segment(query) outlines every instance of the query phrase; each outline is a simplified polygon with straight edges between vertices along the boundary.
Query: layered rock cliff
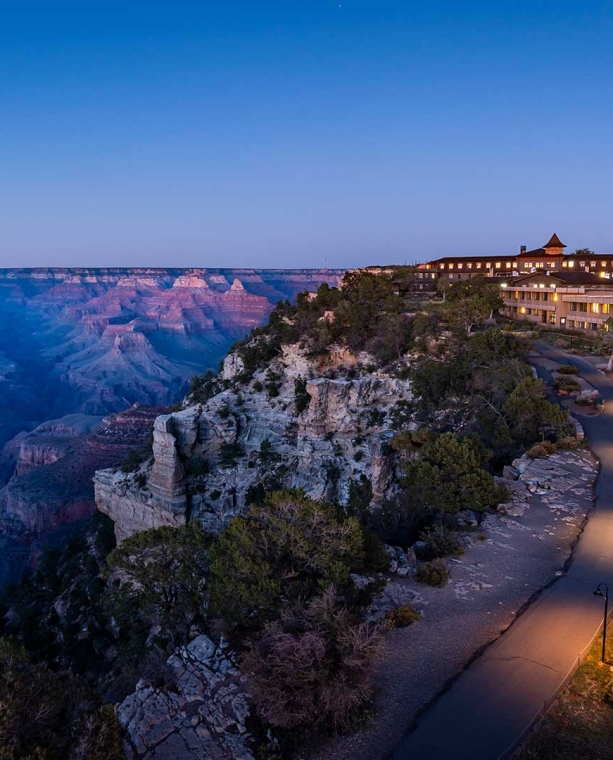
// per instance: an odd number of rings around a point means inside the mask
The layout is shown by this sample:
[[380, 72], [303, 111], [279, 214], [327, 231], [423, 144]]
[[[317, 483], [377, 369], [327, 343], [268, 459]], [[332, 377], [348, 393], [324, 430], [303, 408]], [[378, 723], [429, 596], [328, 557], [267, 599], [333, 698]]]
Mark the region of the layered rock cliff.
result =
[[333, 347], [324, 357], [312, 358], [297, 344], [284, 346], [280, 355], [244, 383], [241, 355], [232, 352], [224, 362], [222, 375], [215, 381], [218, 391], [204, 403], [185, 402], [183, 410], [156, 418], [152, 457], [133, 474], [110, 468], [95, 473], [95, 490], [97, 507], [114, 520], [118, 540], [138, 531], [162, 525], [176, 526], [195, 518], [213, 533], [219, 531], [228, 520], [264, 492], [282, 487], [301, 488], [313, 498], [325, 498], [347, 505], [353, 488], [370, 484], [374, 504], [393, 494], [396, 477], [396, 458], [387, 441], [395, 434], [392, 428], [393, 413], [411, 398], [410, 382], [368, 367], [368, 355], [355, 356], [345, 348]]
[[35, 556], [40, 546], [60, 540], [62, 531], [74, 523], [92, 516], [96, 509], [92, 479], [96, 470], [120, 463], [131, 452], [142, 450], [147, 443], [153, 421], [165, 409], [158, 407], [150, 408], [138, 406], [103, 419], [81, 415], [72, 415], [43, 425], [22, 439], [18, 450], [16, 473], [0, 491], [0, 583], [16, 578], [20, 572]]

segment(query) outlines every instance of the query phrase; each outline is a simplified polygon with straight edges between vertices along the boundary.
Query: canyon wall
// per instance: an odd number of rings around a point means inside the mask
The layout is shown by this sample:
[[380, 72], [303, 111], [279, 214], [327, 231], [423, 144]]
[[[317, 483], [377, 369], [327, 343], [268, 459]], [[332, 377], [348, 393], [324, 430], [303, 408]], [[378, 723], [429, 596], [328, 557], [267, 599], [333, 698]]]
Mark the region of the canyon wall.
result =
[[[241, 358], [231, 353], [225, 361], [219, 392], [203, 404], [185, 403], [183, 410], [155, 419], [152, 457], [131, 474], [113, 468], [96, 472], [95, 489], [97, 507], [114, 520], [118, 541], [141, 530], [164, 525], [176, 526], [197, 518], [210, 532], [218, 532], [228, 520], [265, 492], [281, 488], [302, 488], [310, 497], [348, 504], [353, 491], [369, 482], [375, 505], [393, 495], [397, 480], [397, 458], [388, 443], [393, 436], [394, 412], [411, 399], [410, 382], [382, 372], [364, 370], [359, 358], [367, 365], [370, 357], [354, 357], [344, 349], [333, 349], [325, 360], [309, 358], [299, 345], [292, 345], [246, 383], [241, 380]], [[296, 407], [296, 381], [303, 384], [308, 397], [306, 409]], [[274, 395], [266, 391], [271, 372], [276, 378]]]

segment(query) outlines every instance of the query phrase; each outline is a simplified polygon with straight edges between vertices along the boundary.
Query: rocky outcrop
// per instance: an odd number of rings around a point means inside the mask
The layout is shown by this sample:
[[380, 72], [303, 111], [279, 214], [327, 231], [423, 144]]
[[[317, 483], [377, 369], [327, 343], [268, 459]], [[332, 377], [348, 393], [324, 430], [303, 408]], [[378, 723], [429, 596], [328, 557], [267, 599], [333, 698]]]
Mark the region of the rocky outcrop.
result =
[[23, 475], [34, 469], [54, 463], [70, 452], [77, 443], [78, 439], [92, 432], [102, 421], [101, 417], [85, 415], [69, 415], [60, 419], [44, 423], [28, 434], [21, 440], [15, 470], [17, 476]]
[[[225, 360], [218, 393], [201, 405], [194, 405], [155, 420], [153, 458], [137, 472], [129, 475], [108, 470], [96, 473], [95, 486], [97, 507], [114, 520], [118, 541], [137, 531], [162, 525], [177, 525], [195, 517], [211, 532], [218, 532], [232, 516], [244, 510], [256, 494], [283, 487], [301, 488], [312, 497], [347, 503], [353, 486], [370, 482], [374, 504], [391, 495], [397, 481], [398, 459], [387, 443], [394, 434], [391, 413], [397, 404], [411, 399], [410, 383], [387, 374], [368, 371], [346, 349], [330, 351], [331, 362], [311, 358], [297, 345], [285, 347], [280, 357], [255, 374], [249, 383], [243, 383], [243, 362], [237, 354], [230, 354]], [[296, 409], [296, 381], [304, 385], [308, 398]]]
[[201, 635], [185, 647], [179, 649], [167, 660], [168, 684], [163, 688], [155, 687], [143, 681], [139, 682], [137, 690], [116, 707], [118, 718], [128, 737], [127, 757], [142, 760], [199, 760], [213, 757], [217, 760], [253, 760], [251, 745], [252, 741], [245, 724], [249, 713], [248, 696], [241, 676], [236, 667], [233, 656], [223, 641], [218, 645], [205, 635]]

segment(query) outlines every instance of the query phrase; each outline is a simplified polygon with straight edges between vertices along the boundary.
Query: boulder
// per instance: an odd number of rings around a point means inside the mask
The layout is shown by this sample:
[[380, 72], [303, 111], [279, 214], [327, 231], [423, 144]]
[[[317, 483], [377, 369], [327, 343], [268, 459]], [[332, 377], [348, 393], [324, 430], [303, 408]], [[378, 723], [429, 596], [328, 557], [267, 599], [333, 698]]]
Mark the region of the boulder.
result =
[[128, 742], [128, 755], [139, 760], [199, 760], [204, 757], [219, 760], [254, 760], [251, 748], [252, 738], [247, 730], [246, 722], [250, 709], [243, 679], [236, 667], [234, 657], [223, 640], [218, 645], [205, 635], [201, 635], [185, 647], [179, 648], [167, 661], [172, 683], [162, 689], [140, 681], [135, 692], [126, 698], [116, 709], [119, 721], [126, 733]]

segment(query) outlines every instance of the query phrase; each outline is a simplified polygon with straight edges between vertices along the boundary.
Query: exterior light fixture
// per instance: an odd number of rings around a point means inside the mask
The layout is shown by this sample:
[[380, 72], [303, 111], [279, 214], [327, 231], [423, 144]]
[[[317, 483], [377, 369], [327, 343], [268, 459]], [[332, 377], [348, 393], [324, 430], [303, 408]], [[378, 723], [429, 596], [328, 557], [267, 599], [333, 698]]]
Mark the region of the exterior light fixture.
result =
[[605, 655], [606, 657], [606, 645], [607, 625], [608, 611], [609, 591], [607, 583], [600, 583], [594, 592], [593, 591], [594, 596], [604, 598], [605, 601], [604, 608], [603, 637], [602, 650], [602, 663], [606, 662]]

